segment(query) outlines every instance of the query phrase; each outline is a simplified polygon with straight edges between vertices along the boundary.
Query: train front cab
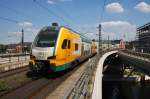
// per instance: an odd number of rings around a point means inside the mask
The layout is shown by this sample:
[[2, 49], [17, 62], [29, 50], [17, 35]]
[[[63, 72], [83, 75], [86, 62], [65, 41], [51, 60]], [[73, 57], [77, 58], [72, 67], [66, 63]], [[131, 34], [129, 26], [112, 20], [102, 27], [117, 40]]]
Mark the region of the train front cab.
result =
[[54, 59], [49, 59], [50, 64], [50, 68], [54, 71], [56, 72], [65, 70], [69, 68], [71, 68], [71, 66], [75, 65], [81, 55], [81, 40], [80, 36], [76, 33], [75, 33], [68, 29], [62, 27], [59, 34], [55, 50], [55, 54], [56, 58]]

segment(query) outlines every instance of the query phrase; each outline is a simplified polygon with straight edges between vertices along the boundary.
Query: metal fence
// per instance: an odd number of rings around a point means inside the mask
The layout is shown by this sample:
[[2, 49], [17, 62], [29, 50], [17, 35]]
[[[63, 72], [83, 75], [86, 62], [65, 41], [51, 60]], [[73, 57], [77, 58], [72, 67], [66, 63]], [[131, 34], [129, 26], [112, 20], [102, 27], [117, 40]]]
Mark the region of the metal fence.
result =
[[0, 65], [8, 63], [15, 62], [25, 61], [30, 59], [29, 55], [20, 56], [22, 55], [15, 56], [13, 55], [10, 55], [6, 57], [0, 57]]
[[28, 65], [30, 58], [31, 57], [27, 54], [15, 54], [17, 55], [13, 54], [11, 55], [1, 55], [0, 60], [0, 72], [2, 72], [14, 69], [22, 67]]

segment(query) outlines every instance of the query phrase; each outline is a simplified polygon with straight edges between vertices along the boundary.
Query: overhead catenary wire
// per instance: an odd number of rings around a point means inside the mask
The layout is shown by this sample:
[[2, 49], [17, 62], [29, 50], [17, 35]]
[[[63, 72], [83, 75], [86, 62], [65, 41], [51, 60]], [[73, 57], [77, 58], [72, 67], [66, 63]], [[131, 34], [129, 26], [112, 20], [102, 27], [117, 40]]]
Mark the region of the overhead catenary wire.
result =
[[100, 20], [99, 18], [100, 25], [103, 19], [105, 9], [106, 3], [107, 0], [104, 0], [101, 13], [100, 16]]
[[[16, 14], [18, 14], [25, 17], [25, 18], [30, 19], [29, 16], [28, 16], [23, 13], [22, 13], [19, 11], [13, 8], [12, 8], [0, 3], [0, 7], [3, 7], [12, 12]], [[10, 22], [15, 23], [19, 25], [19, 23], [22, 23], [20, 21], [8, 18], [4, 17], [1, 17], [0, 15], [0, 20], [4, 20]], [[32, 27], [37, 27], [37, 25], [32, 25]], [[22, 26], [22, 28], [23, 28], [23, 27]]]
[[[30, 20], [31, 18], [23, 13], [13, 8], [7, 6], [0, 3], [0, 7], [3, 7], [12, 12], [16, 14], [18, 14], [25, 17], [25, 18]], [[0, 15], [0, 20], [3, 20], [11, 22], [18, 24], [21, 23], [20, 21], [8, 18], [4, 17], [1, 17]], [[37, 25], [36, 25], [32, 25], [32, 27], [42, 27]]]
[[70, 22], [74, 25], [71, 25], [75, 30], [76, 26], [72, 26], [77, 24], [73, 17], [64, 9], [62, 7], [58, 6], [55, 4], [54, 6], [59, 10], [61, 11], [59, 12], [64, 12], [60, 14], [63, 14], [67, 19], [71, 20], [68, 22]]
[[73, 22], [73, 18], [69, 15], [71, 14], [67, 14], [69, 13], [61, 7], [56, 5], [55, 6], [56, 8], [62, 12], [64, 12], [62, 14], [66, 15], [64, 16], [72, 20]]
[[102, 22], [104, 14], [106, 2], [106, 0], [104, 0], [104, 2], [102, 8], [101, 14], [100, 17], [100, 21], [99, 19], [100, 23], [98, 27], [99, 29], [99, 38], [98, 36], [99, 42], [98, 44], [99, 48], [98, 47], [99, 51], [100, 52], [102, 48], [102, 37], [101, 32], [102, 28], [101, 24], [102, 26]]
[[20, 22], [18, 20], [10, 19], [11, 18], [1, 17], [0, 15], [0, 20], [4, 20], [10, 22], [18, 24]]
[[[0, 15], [0, 20], [8, 21], [9, 22], [17, 24], [21, 23], [21, 22], [17, 20], [4, 17], [1, 17]], [[32, 26], [32, 27], [39, 28], [41, 28], [43, 26], [33, 25]]]
[[63, 21], [65, 23], [68, 25], [69, 25], [68, 21], [67, 21], [62, 17], [58, 15], [54, 12], [46, 7], [36, 0], [33, 0], [33, 2], [35, 2], [38, 6], [42, 8], [46, 11], [52, 14]]
[[[0, 2], [0, 7], [3, 8], [4, 8], [14, 13], [24, 17], [29, 20], [31, 19], [30, 16], [28, 16], [21, 12], [13, 8], [6, 6], [8, 5], [2, 4]], [[70, 14], [66, 14], [68, 13], [60, 7], [57, 6], [58, 9], [62, 11], [63, 11], [63, 13], [66, 17], [71, 18], [69, 15]], [[55, 17], [56, 16], [55, 12], [54, 14], [53, 11], [51, 11], [54, 15], [55, 13]], [[66, 24], [67, 22], [67, 24], [69, 23], [64, 20]], [[57, 15], [57, 17], [61, 17], [59, 16]]]
[[24, 13], [17, 10], [13, 8], [12, 8], [0, 3], [0, 7], [3, 8], [5, 8], [10, 11], [21, 16], [25, 17], [27, 19], [32, 19], [30, 17], [24, 14]]
[[100, 23], [103, 19], [103, 18], [105, 10], [106, 2], [108, 0], [104, 0], [104, 3], [103, 4], [101, 13], [100, 18]]

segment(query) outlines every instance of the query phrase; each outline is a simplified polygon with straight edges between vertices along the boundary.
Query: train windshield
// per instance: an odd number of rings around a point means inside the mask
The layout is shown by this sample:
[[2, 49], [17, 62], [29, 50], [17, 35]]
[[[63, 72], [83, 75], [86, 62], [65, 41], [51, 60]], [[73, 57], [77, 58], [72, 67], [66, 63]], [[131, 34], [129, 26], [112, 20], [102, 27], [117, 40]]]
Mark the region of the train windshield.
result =
[[54, 47], [56, 45], [56, 41], [58, 36], [59, 30], [55, 30], [50, 28], [46, 28], [48, 29], [41, 30], [37, 36], [36, 37], [34, 43], [33, 43], [35, 47]]

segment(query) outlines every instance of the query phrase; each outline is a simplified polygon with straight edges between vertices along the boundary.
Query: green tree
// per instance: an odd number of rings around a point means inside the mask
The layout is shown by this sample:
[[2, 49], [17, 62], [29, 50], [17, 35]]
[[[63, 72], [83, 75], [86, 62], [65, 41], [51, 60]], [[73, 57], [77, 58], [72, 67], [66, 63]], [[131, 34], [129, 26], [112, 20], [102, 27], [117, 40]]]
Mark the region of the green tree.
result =
[[6, 53], [7, 46], [2, 44], [0, 44], [0, 53]]

